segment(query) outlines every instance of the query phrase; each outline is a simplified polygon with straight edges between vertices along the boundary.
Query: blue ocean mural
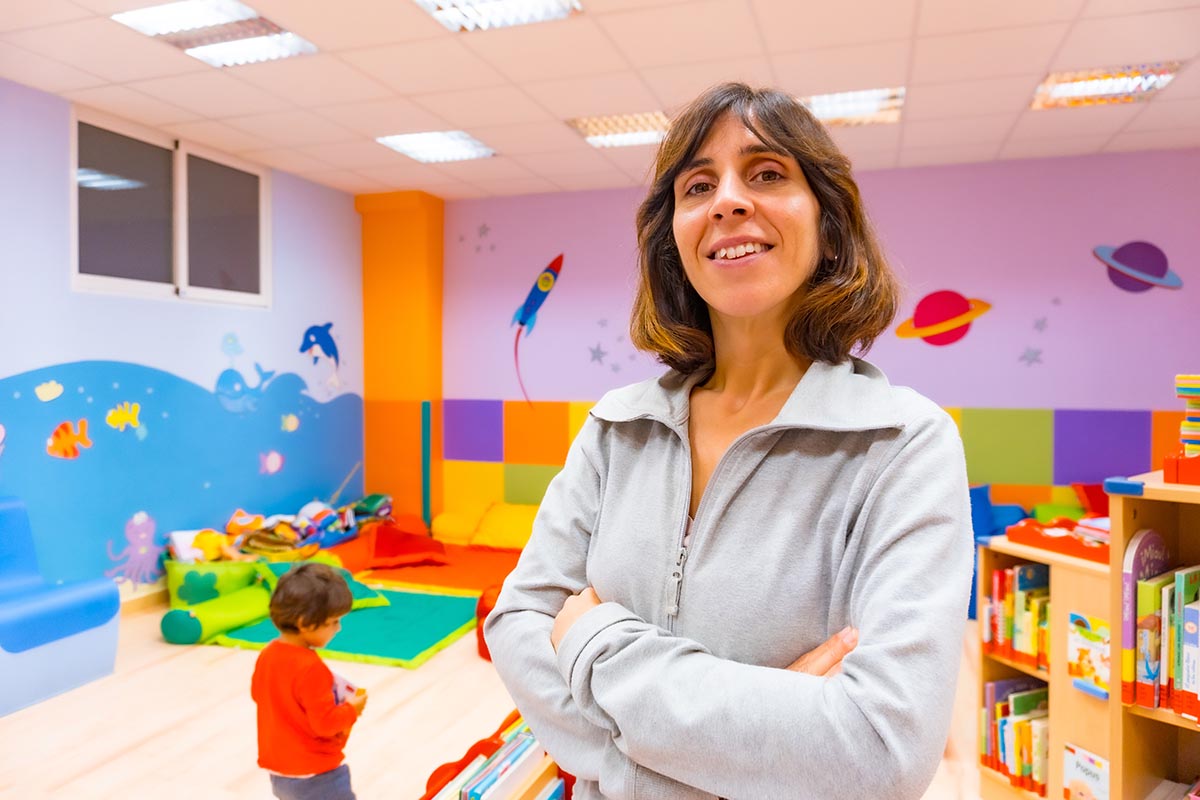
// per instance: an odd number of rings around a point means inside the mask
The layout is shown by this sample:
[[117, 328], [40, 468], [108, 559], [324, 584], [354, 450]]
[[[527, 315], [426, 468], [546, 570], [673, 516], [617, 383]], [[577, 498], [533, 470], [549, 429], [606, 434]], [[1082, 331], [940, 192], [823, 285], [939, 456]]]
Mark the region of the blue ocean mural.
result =
[[358, 395], [344, 394], [324, 403], [312, 398], [302, 377], [255, 364], [253, 370], [225, 369], [209, 389], [162, 370], [119, 361], [85, 361], [55, 365], [0, 379], [0, 494], [17, 496], [27, 503], [43, 577], [52, 582], [108, 575], [143, 580], [171, 530], [222, 527], [237, 508], [263, 514], [294, 513], [310, 499], [328, 501], [346, 480], [339, 499], [343, 503], [363, 495], [363, 400]]

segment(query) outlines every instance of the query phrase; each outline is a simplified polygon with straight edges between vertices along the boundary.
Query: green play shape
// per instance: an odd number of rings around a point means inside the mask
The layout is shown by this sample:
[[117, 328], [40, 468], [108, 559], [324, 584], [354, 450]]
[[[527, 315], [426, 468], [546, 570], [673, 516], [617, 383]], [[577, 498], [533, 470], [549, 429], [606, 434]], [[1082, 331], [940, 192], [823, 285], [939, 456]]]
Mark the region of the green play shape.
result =
[[[475, 609], [478, 598], [408, 591], [385, 591], [381, 592], [388, 600], [390, 605], [358, 609], [343, 617], [341, 630], [320, 654], [327, 659], [351, 661], [415, 668], [472, 629], [476, 625]], [[214, 644], [259, 650], [278, 636], [278, 631], [268, 619], [229, 632], [212, 640]]]
[[553, 466], [510, 464], [504, 464], [504, 501], [510, 503], [539, 505], [551, 480], [562, 470], [562, 466]]
[[967, 408], [962, 410], [961, 429], [970, 484], [1049, 485], [1053, 483], [1053, 409], [999, 409]]

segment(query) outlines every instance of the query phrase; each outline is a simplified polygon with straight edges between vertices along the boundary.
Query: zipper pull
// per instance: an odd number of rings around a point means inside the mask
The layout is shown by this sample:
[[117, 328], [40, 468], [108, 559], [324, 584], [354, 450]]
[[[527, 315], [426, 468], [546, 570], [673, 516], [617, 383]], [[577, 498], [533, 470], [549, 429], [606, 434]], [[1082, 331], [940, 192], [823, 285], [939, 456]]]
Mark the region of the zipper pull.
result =
[[668, 616], [675, 616], [678, 614], [681, 595], [683, 574], [688, 552], [686, 546], [680, 548], [675, 566], [671, 574], [670, 591], [670, 601], [667, 610]]

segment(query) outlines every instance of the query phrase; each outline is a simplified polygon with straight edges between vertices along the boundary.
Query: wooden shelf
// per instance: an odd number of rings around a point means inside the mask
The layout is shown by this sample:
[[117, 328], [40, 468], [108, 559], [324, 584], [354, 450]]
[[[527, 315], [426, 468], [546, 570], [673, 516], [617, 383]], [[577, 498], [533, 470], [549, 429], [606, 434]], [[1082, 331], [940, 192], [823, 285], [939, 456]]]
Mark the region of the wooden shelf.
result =
[[1047, 682], [1049, 681], [1049, 672], [1044, 669], [1038, 669], [1019, 662], [999, 654], [994, 653], [990, 653], [986, 651], [982, 651], [983, 656], [990, 659], [995, 662], [1000, 663], [1031, 676]]
[[1164, 482], [1162, 470], [1155, 471], [1128, 477], [1129, 481], [1143, 483], [1143, 493], [1139, 495], [1118, 495], [1125, 497], [1136, 497], [1141, 499], [1193, 504], [1200, 504], [1200, 485], [1169, 483]]
[[1025, 800], [1043, 800], [1041, 795], [1022, 788], [1013, 786], [1006, 776], [979, 763], [978, 768], [982, 777], [981, 784], [981, 796], [986, 800], [990, 798], [1021, 798]]
[[[993, 551], [1044, 564], [1062, 567], [1107, 578], [1110, 571], [1108, 565], [1062, 554], [1052, 551], [1010, 541], [1006, 536], [993, 537], [986, 546]], [[1200, 492], [1196, 500], [1200, 503]]]
[[1130, 714], [1188, 730], [1200, 732], [1200, 724], [1179, 715], [1170, 710], [1162, 709], [1151, 709], [1136, 705], [1123, 706]]

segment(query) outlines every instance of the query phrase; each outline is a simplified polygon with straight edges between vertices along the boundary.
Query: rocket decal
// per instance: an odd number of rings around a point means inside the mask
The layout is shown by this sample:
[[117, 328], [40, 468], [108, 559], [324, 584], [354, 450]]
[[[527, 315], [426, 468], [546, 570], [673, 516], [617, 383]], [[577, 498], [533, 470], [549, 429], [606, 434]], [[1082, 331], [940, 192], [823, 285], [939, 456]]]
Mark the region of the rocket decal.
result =
[[522, 328], [527, 336], [531, 333], [535, 325], [538, 311], [557, 282], [563, 261], [563, 254], [559, 254], [539, 275], [524, 302], [514, 313], [512, 324], [519, 325], [514, 342], [514, 362], [518, 381], [523, 395], [527, 402], [531, 402], [522, 380], [519, 365], [519, 344]]

